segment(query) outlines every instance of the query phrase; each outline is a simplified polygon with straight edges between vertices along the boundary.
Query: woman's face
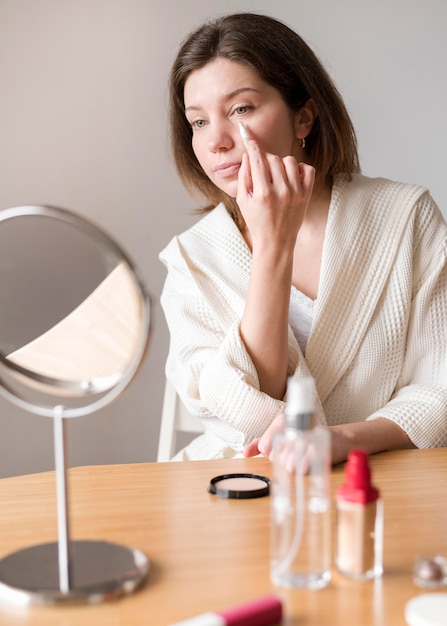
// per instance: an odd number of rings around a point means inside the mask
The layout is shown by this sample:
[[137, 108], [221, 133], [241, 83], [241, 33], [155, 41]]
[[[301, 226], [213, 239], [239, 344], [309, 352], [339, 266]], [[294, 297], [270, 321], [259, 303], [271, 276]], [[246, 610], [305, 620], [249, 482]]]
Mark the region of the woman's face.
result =
[[192, 128], [192, 148], [201, 166], [211, 181], [219, 188], [232, 197], [236, 197], [238, 177], [242, 157], [245, 147], [239, 132], [238, 122], [242, 121], [250, 134], [258, 143], [262, 151], [272, 153], [284, 157], [291, 154], [300, 157], [300, 151], [295, 133], [295, 115], [286, 104], [279, 91], [261, 79], [257, 71], [250, 66], [218, 57], [203, 67], [191, 73], [185, 84], [184, 93], [185, 115]]

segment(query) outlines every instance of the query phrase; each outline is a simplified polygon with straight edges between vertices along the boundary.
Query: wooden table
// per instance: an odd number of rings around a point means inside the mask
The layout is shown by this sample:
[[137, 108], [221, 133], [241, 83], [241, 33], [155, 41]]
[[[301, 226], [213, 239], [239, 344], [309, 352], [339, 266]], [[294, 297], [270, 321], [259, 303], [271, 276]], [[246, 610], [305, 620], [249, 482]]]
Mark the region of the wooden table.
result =
[[[269, 577], [269, 498], [242, 501], [216, 498], [206, 491], [211, 477], [229, 471], [245, 471], [271, 475], [270, 463], [263, 458], [181, 463], [154, 463], [74, 468], [70, 470], [72, 539], [103, 539], [139, 548], [151, 559], [151, 571], [147, 584], [136, 594], [103, 605], [22, 608], [0, 603], [0, 624], [10, 626], [29, 624], [40, 626], [164, 626], [208, 610], [223, 610], [274, 592], [283, 599], [286, 616], [283, 623], [289, 625], [405, 626], [404, 605], [408, 599], [423, 592], [412, 583], [412, 565], [417, 554], [447, 554], [447, 448], [383, 453], [372, 457], [373, 479], [381, 490], [385, 506], [384, 578], [372, 583], [358, 583], [343, 578], [334, 570], [331, 585], [320, 591], [286, 591], [272, 587]], [[27, 546], [56, 540], [55, 489], [53, 471], [0, 480], [0, 557]], [[342, 482], [343, 467], [336, 467], [331, 474], [333, 490]]]

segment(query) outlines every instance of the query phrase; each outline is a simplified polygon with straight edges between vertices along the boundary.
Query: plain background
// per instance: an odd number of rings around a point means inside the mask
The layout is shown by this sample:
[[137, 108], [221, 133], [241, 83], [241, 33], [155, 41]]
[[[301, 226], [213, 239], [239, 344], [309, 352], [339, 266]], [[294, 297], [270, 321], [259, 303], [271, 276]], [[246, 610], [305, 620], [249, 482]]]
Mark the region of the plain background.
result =
[[[30, 203], [52, 204], [68, 208], [95, 221], [120, 242], [135, 262], [154, 300], [153, 330], [149, 354], [137, 378], [116, 402], [96, 414], [70, 422], [70, 465], [155, 461], [161, 411], [168, 335], [159, 301], [165, 273], [157, 254], [169, 240], [197, 220], [193, 210], [196, 204], [179, 185], [169, 153], [167, 126], [167, 77], [181, 39], [208, 17], [239, 10], [266, 13], [282, 20], [300, 33], [323, 61], [344, 97], [358, 133], [362, 169], [366, 175], [383, 176], [427, 186], [445, 215], [447, 211], [446, 166], [447, 123], [446, 37], [447, 3], [443, 0], [259, 0], [255, 1], [169, 0], [0, 0], [0, 209]], [[0, 477], [53, 469], [52, 420], [22, 412], [0, 398]], [[9, 329], [1, 328], [0, 338], [6, 336]]]

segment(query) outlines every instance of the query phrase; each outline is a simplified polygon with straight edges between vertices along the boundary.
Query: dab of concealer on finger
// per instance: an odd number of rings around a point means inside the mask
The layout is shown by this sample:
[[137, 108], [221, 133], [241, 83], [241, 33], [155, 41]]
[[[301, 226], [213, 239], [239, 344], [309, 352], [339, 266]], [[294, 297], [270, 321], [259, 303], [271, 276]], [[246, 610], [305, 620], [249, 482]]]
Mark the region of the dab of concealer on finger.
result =
[[249, 133], [246, 128], [243, 122], [239, 121], [238, 123], [240, 134], [244, 142], [246, 148], [248, 148], [248, 143], [251, 138]]

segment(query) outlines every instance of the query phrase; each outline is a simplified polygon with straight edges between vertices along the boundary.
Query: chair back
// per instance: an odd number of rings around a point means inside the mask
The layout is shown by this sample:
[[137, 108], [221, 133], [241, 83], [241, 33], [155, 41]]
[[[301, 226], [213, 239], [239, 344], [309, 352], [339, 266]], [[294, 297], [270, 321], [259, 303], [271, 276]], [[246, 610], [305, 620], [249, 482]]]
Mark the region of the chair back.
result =
[[181, 432], [188, 433], [195, 433], [199, 434], [205, 431], [202, 422], [196, 417], [190, 414], [185, 407], [172, 384], [166, 379], [164, 395], [162, 414], [157, 457], [157, 461], [168, 461], [174, 456], [177, 451], [177, 434]]

